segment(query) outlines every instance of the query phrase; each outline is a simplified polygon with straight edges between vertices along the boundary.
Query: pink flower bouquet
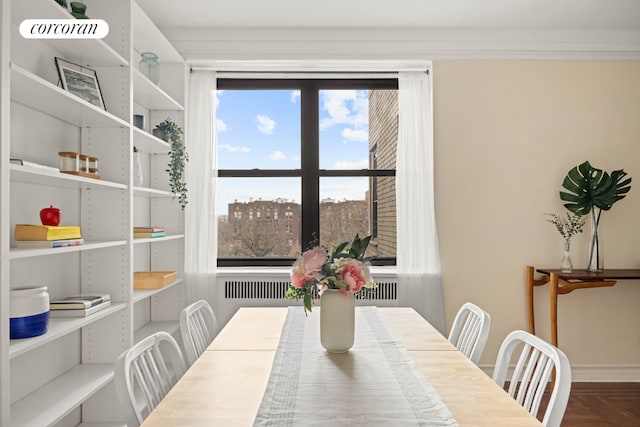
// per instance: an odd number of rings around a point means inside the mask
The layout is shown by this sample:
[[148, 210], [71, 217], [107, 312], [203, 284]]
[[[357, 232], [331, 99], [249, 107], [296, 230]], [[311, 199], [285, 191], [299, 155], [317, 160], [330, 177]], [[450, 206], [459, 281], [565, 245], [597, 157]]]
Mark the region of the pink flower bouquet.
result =
[[326, 289], [335, 289], [346, 296], [357, 293], [364, 288], [372, 288], [376, 286], [371, 277], [368, 260], [364, 256], [370, 240], [370, 236], [360, 239], [357, 234], [352, 242], [344, 242], [334, 247], [329, 251], [322, 247], [317, 246], [301, 254], [293, 265], [291, 273], [291, 283], [286, 294], [286, 298], [302, 298], [305, 311], [312, 311], [314, 289], [321, 295]]

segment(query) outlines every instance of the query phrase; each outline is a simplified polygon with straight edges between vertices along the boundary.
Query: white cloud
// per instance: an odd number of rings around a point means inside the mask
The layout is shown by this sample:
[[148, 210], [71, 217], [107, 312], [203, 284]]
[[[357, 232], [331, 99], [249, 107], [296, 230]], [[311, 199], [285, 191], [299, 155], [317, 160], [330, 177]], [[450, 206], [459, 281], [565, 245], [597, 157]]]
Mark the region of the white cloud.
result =
[[320, 128], [324, 129], [337, 124], [347, 124], [358, 129], [367, 129], [368, 125], [368, 92], [365, 90], [327, 90], [321, 92], [321, 96], [322, 108], [328, 116], [321, 119]]
[[225, 122], [221, 119], [216, 119], [216, 131], [219, 132], [224, 132], [230, 130], [230, 129]]
[[220, 97], [224, 92], [224, 90], [217, 90], [215, 96], [215, 107], [217, 108], [219, 105], [220, 101]]
[[276, 125], [276, 122], [272, 119], [267, 116], [258, 114], [257, 117], [258, 125], [258, 129], [261, 133], [268, 134], [272, 134]]
[[251, 151], [249, 147], [241, 146], [234, 146], [227, 144], [221, 144], [218, 146], [219, 150], [224, 150], [233, 153], [238, 152], [247, 153]]
[[292, 101], [290, 102], [295, 104], [300, 97], [301, 93], [300, 90], [293, 90], [291, 93], [291, 98], [289, 99]]
[[282, 160], [286, 159], [286, 158], [285, 154], [280, 151], [274, 151], [269, 157], [270, 159], [275, 161]]
[[368, 141], [369, 134], [367, 129], [360, 129], [358, 130], [349, 128], [345, 128], [342, 132], [342, 137], [348, 140], [353, 141], [364, 141], [364, 142]]
[[346, 169], [366, 169], [369, 167], [369, 163], [368, 159], [364, 159], [364, 160], [353, 162], [336, 162], [333, 167], [335, 169], [345, 170]]

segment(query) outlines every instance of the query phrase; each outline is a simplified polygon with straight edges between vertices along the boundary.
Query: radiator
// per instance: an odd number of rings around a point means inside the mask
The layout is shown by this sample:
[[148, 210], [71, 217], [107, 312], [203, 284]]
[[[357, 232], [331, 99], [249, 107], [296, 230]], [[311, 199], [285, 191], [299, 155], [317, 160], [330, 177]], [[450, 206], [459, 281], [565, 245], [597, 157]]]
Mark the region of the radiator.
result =
[[[236, 280], [228, 280], [224, 282], [224, 299], [227, 300], [285, 300], [285, 295], [290, 283], [289, 281], [258, 281]], [[355, 296], [356, 300], [371, 301], [397, 301], [397, 282], [383, 282], [377, 284], [376, 288], [372, 289], [364, 289]], [[318, 298], [317, 292], [314, 292], [314, 298]]]
[[[253, 307], [257, 306], [280, 307], [295, 305], [302, 305], [303, 302], [285, 298], [285, 294], [290, 284], [288, 274], [283, 277], [282, 275], [266, 279], [255, 279], [235, 276], [233, 277], [219, 275], [216, 293], [211, 299], [213, 303], [217, 319], [220, 325], [224, 325], [240, 307]], [[356, 295], [356, 305], [393, 306], [398, 306], [397, 293], [397, 282], [394, 278], [378, 281], [375, 289], [365, 289]], [[317, 293], [314, 305], [319, 305]]]

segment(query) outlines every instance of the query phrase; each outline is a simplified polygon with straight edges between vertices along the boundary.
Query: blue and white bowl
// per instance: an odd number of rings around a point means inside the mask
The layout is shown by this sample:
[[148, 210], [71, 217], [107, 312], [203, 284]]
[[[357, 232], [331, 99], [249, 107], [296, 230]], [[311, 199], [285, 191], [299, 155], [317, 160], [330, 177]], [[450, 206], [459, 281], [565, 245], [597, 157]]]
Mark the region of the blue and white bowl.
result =
[[38, 336], [46, 333], [48, 329], [49, 317], [49, 296], [46, 286], [34, 288], [19, 288], [10, 290], [10, 339], [17, 339]]

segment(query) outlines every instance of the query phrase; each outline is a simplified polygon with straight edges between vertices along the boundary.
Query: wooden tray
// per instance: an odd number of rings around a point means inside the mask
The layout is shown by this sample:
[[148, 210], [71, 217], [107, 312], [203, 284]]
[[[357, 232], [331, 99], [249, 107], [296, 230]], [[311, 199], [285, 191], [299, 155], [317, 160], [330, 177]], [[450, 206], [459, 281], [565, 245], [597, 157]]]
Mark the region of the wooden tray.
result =
[[61, 171], [59, 172], [75, 175], [89, 178], [100, 179], [100, 176], [96, 174], [77, 171]]
[[134, 289], [141, 290], [158, 289], [172, 283], [176, 280], [176, 271], [151, 271], [147, 272], [134, 272]]

